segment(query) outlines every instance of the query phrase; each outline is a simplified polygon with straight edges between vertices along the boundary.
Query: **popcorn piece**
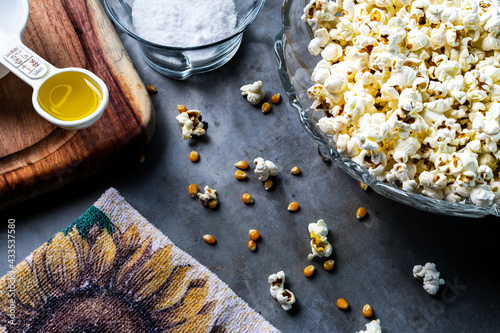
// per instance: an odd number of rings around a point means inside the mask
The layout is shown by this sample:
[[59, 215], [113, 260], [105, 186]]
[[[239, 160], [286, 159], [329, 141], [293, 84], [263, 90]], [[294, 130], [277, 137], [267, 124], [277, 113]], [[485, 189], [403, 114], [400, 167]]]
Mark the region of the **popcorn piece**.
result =
[[287, 311], [291, 309], [293, 304], [296, 300], [294, 294], [289, 290], [284, 288], [285, 274], [282, 270], [277, 273], [269, 276], [268, 281], [271, 285], [270, 290], [271, 295], [280, 303], [283, 309]]
[[292, 308], [292, 304], [295, 303], [296, 300], [294, 295], [290, 290], [286, 289], [280, 289], [280, 290], [277, 295], [276, 298], [281, 305], [283, 309], [287, 311], [291, 309]]
[[444, 284], [445, 282], [444, 280], [439, 278], [440, 274], [436, 269], [436, 265], [433, 263], [426, 263], [425, 266], [418, 265], [414, 266], [413, 271], [413, 276], [423, 282], [424, 286], [423, 286], [427, 293], [431, 295], [435, 295], [439, 289], [439, 286]]
[[257, 105], [265, 96], [265, 93], [263, 89], [263, 82], [259, 80], [260, 81], [257, 81], [252, 84], [248, 84], [241, 87], [240, 89], [243, 96], [247, 96], [247, 100], [253, 105]]
[[452, 202], [472, 202], [477, 205], [486, 206], [500, 201], [497, 194], [500, 174], [495, 170], [500, 158], [500, 2], [489, 0], [475, 1], [383, 0], [341, 1], [311, 0], [304, 10], [302, 19], [312, 26], [314, 37], [309, 46], [310, 53], [322, 56], [311, 76], [314, 85], [306, 92], [313, 101], [311, 108], [323, 111], [324, 117], [318, 121], [318, 128], [333, 139], [339, 152], [352, 159], [379, 180], [391, 182], [405, 190]]
[[207, 186], [205, 186], [204, 191], [204, 193], [199, 193], [197, 194], [203, 206], [208, 206], [210, 202], [217, 200], [217, 196], [216, 192], [217, 191], [212, 189]]
[[182, 136], [184, 140], [190, 139], [193, 135], [197, 136], [205, 135], [204, 124], [200, 120], [200, 112], [197, 110], [187, 110], [189, 111], [183, 112], [176, 116], [176, 119], [182, 127]]
[[254, 171], [257, 175], [260, 181], [266, 181], [269, 177], [270, 176], [274, 176], [278, 173], [278, 169], [276, 165], [272, 162], [268, 160], [264, 160], [263, 158], [259, 157], [258, 157], [253, 161], [256, 165], [256, 167]]
[[283, 271], [279, 271], [278, 273], [270, 275], [268, 279], [268, 281], [271, 285], [270, 290], [271, 295], [275, 298], [277, 297], [278, 292], [282, 289], [284, 289], [285, 278], [285, 274]]
[[366, 330], [362, 330], [357, 333], [382, 333], [382, 330], [380, 325], [380, 321], [377, 319], [378, 320], [373, 320], [369, 323], [364, 326], [366, 326]]
[[323, 219], [319, 219], [317, 223], [310, 223], [308, 226], [308, 230], [310, 234], [311, 240], [310, 244], [312, 253], [308, 255], [308, 259], [311, 259], [317, 256], [320, 257], [329, 257], [332, 252], [332, 248], [331, 244], [327, 241], [328, 228], [326, 224]]

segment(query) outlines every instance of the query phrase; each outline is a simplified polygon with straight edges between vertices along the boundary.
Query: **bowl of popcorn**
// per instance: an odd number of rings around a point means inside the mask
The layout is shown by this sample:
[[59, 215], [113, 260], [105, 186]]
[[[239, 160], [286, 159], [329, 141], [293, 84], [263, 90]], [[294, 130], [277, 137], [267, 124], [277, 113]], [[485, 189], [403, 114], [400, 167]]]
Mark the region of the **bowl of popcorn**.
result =
[[184, 79], [194, 74], [204, 73], [220, 67], [229, 61], [237, 51], [241, 43], [244, 32], [256, 18], [263, 7], [265, 0], [192, 0], [188, 2], [181, 0], [103, 0], [104, 6], [108, 14], [117, 27], [137, 41], [143, 57], [147, 64], [162, 74], [175, 79]]
[[280, 63], [279, 74], [292, 106], [297, 110], [301, 121], [307, 131], [319, 145], [323, 154], [351, 176], [370, 187], [378, 193], [397, 201], [422, 210], [439, 214], [469, 217], [500, 216], [500, 46], [500, 11], [497, 1], [361, 0], [328, 1], [324, 0], [285, 0], [283, 10], [283, 30], [276, 36], [275, 49]]

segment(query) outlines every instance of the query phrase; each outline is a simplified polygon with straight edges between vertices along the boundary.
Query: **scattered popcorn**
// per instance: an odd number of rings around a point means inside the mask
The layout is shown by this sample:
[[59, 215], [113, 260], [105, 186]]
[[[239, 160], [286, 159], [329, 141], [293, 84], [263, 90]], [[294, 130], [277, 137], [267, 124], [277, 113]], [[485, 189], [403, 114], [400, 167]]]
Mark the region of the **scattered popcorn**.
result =
[[269, 177], [270, 176], [274, 176], [278, 173], [278, 169], [276, 165], [272, 162], [268, 160], [264, 160], [263, 158], [259, 157], [258, 157], [253, 161], [256, 165], [256, 167], [254, 171], [258, 177], [258, 179], [262, 181], [266, 181]]
[[439, 289], [439, 286], [444, 284], [445, 282], [444, 280], [439, 278], [440, 274], [436, 269], [436, 265], [433, 263], [426, 263], [425, 266], [418, 265], [414, 266], [413, 271], [413, 276], [423, 282], [424, 286], [423, 286], [427, 293], [431, 295], [435, 295]]
[[499, 1], [485, 0], [444, 1], [440, 0], [364, 0], [335, 2], [324, 0], [311, 0], [304, 9], [302, 20], [311, 25], [314, 35], [308, 46], [310, 54], [322, 56], [311, 75], [312, 85], [306, 93], [313, 102], [311, 108], [323, 111], [324, 117], [317, 122], [318, 127], [334, 141], [339, 152], [350, 158], [363, 167], [376, 179], [392, 183], [407, 191], [453, 202], [471, 202], [479, 206], [498, 204], [498, 185], [500, 177], [497, 165], [500, 160], [500, 18]]
[[369, 323], [364, 326], [366, 326], [366, 330], [359, 331], [358, 333], [382, 333], [382, 330], [380, 325], [380, 321], [377, 319], [378, 320], [373, 320]]
[[199, 196], [200, 201], [203, 206], [208, 206], [210, 203], [215, 201], [218, 200], [217, 197], [216, 190], [214, 190], [210, 188], [207, 186], [205, 186], [204, 191], [204, 193], [197, 193], [198, 198]]
[[282, 270], [277, 273], [269, 276], [268, 281], [271, 285], [270, 290], [271, 295], [278, 300], [284, 310], [288, 311], [292, 308], [292, 304], [296, 301], [294, 294], [289, 290], [284, 288], [285, 274]]
[[200, 112], [197, 110], [189, 110], [180, 113], [176, 118], [176, 119], [182, 127], [182, 136], [185, 141], [193, 136], [192, 135], [200, 136], [205, 134], [204, 125], [200, 120]]
[[240, 89], [243, 96], [247, 96], [247, 100], [253, 105], [257, 105], [265, 96], [265, 93], [263, 89], [263, 82], [261, 81], [257, 81], [252, 84], [248, 84], [241, 87]]
[[311, 259], [317, 256], [320, 257], [329, 257], [332, 252], [332, 248], [331, 244], [327, 241], [328, 228], [326, 224], [323, 219], [319, 219], [317, 223], [310, 223], [308, 226], [308, 230], [310, 234], [311, 240], [310, 244], [312, 253], [308, 255], [308, 259]]

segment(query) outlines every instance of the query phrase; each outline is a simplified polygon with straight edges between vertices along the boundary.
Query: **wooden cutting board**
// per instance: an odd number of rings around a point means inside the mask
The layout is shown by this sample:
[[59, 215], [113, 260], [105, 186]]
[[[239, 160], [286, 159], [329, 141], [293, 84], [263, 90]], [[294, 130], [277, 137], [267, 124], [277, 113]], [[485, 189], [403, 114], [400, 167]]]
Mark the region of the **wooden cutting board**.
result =
[[64, 130], [46, 121], [35, 112], [31, 103], [32, 89], [12, 73], [0, 80], [0, 209], [23, 201], [96, 173], [124, 156], [138, 157], [152, 137], [154, 130], [154, 114], [151, 101], [146, 90], [99, 0], [30, 0], [30, 17], [23, 35], [23, 42], [45, 59], [57, 67], [81, 67], [92, 71], [105, 82], [109, 90], [109, 104], [100, 120], [89, 128], [77, 131]]

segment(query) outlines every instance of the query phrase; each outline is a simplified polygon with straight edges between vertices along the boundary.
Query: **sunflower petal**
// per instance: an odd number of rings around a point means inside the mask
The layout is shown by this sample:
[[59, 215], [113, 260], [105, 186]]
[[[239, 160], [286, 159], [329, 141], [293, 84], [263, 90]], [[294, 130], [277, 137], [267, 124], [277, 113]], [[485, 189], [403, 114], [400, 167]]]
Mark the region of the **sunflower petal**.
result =
[[46, 301], [46, 298], [37, 281], [36, 276], [27, 262], [25, 260], [16, 266], [15, 272], [16, 280], [18, 281], [15, 285], [16, 291], [15, 289], [16, 296], [20, 302], [21, 302], [25, 305], [37, 310], [41, 309]]
[[77, 254], [78, 264], [79, 270], [79, 285], [81, 286], [85, 284], [86, 282], [90, 280], [89, 271], [90, 273], [89, 266], [89, 257], [90, 247], [88, 243], [79, 233], [76, 227], [72, 227], [74, 228], [68, 232], [67, 236], [75, 250]]
[[133, 273], [144, 261], [150, 253], [152, 240], [148, 237], [143, 243], [139, 249], [133, 253], [130, 257], [120, 268], [116, 275], [115, 286], [117, 290], [127, 291], [130, 279]]
[[9, 282], [11, 278], [16, 278], [13, 276], [13, 272], [10, 272], [2, 278], [0, 280], [0, 324], [6, 325], [12, 319], [9, 315], [13, 310], [15, 317], [15, 322], [18, 323], [28, 320], [29, 317], [33, 315], [32, 311], [21, 303], [14, 297], [10, 294], [9, 287]]
[[117, 236], [119, 233], [119, 229], [117, 229], [113, 236], [115, 239], [115, 243], [119, 245], [117, 258], [119, 266], [126, 258], [131, 256], [140, 246], [141, 235], [140, 234], [139, 229], [136, 223], [133, 223], [125, 232], [124, 234], [119, 236], [119, 239]]
[[184, 333], [182, 332], [198, 333], [211, 332], [215, 315], [214, 313], [200, 313], [188, 319], [183, 323], [175, 327], [167, 329], [162, 332], [169, 333]]
[[191, 266], [177, 266], [170, 276], [165, 287], [158, 293], [149, 298], [145, 303], [145, 307], [149, 308], [152, 311], [159, 311], [167, 308], [179, 302], [184, 296], [190, 284], [191, 277], [193, 273]]
[[47, 242], [33, 252], [31, 262], [31, 266], [36, 276], [39, 285], [47, 296], [54, 296], [56, 297], [61, 296], [64, 294], [56, 285], [50, 276], [45, 261], [46, 253], [49, 247]]
[[67, 292], [74, 290], [78, 283], [79, 270], [77, 256], [75, 249], [67, 237], [66, 238], [62, 232], [59, 232], [48, 246], [45, 258], [47, 270], [56, 284], [63, 290]]
[[167, 280], [173, 269], [171, 262], [171, 254], [172, 246], [165, 246], [165, 247], [153, 253], [153, 254], [136, 272], [130, 282], [129, 289], [133, 294], [134, 301], [139, 301], [146, 298], [159, 290]]
[[94, 245], [92, 248], [90, 256], [91, 258], [90, 265], [91, 263], [91, 274], [92, 282], [98, 286], [104, 286], [109, 280], [110, 274], [111, 274], [117, 250], [115, 244], [111, 235], [104, 229], [102, 233], [98, 236]]
[[202, 285], [190, 288], [185, 297], [181, 302], [165, 310], [157, 312], [151, 314], [151, 318], [157, 323], [157, 327], [162, 328], [167, 328], [171, 326], [178, 325], [199, 313], [204, 307], [209, 288], [207, 282]]

